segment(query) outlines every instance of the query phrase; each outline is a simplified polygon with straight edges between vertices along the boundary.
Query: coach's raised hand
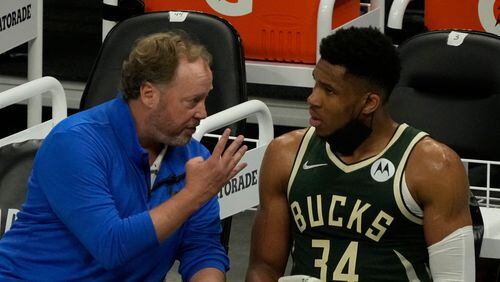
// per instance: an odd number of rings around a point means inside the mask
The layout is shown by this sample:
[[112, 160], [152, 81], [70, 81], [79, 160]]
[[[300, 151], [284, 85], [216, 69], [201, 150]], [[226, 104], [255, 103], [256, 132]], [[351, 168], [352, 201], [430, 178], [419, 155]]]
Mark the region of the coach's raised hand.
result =
[[186, 163], [186, 185], [184, 189], [192, 193], [195, 198], [193, 203], [203, 204], [219, 192], [222, 186], [231, 178], [245, 167], [247, 163], [239, 163], [247, 149], [245, 145], [242, 146], [243, 139], [242, 135], [238, 136], [229, 146], [226, 150], [224, 150], [229, 139], [230, 129], [226, 129], [214, 149], [211, 157], [205, 161], [200, 157], [194, 158]]
[[192, 214], [219, 192], [222, 186], [231, 178], [245, 167], [247, 163], [239, 163], [247, 149], [247, 145], [242, 145], [243, 141], [243, 135], [238, 136], [224, 151], [229, 138], [230, 129], [226, 129], [214, 149], [211, 157], [204, 161], [201, 157], [193, 158], [186, 163], [186, 180], [185, 187], [178, 193], [170, 199], [150, 212], [157, 236], [160, 242], [164, 240]]

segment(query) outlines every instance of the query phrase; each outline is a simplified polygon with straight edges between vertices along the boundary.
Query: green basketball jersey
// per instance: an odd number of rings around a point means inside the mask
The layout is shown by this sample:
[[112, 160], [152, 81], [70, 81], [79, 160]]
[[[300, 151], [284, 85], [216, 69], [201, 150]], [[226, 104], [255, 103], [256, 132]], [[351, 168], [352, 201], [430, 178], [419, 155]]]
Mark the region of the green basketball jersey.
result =
[[330, 145], [316, 135], [313, 127], [309, 128], [302, 141], [293, 167], [288, 186], [288, 198], [291, 221], [293, 267], [292, 274], [304, 274], [319, 278], [323, 281], [430, 281], [427, 247], [424, 238], [422, 217], [411, 211], [403, 200], [402, 184], [405, 166], [409, 155], [414, 145], [427, 134], [402, 123], [398, 128], [385, 149], [377, 155], [354, 164], [345, 164], [332, 152]]

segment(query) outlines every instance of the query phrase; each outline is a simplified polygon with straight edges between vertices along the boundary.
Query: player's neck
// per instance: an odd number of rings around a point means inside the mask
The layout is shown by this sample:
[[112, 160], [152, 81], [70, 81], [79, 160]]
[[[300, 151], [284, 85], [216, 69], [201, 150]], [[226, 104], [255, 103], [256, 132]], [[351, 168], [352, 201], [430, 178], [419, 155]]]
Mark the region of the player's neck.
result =
[[375, 114], [373, 118], [372, 131], [369, 137], [357, 148], [354, 151], [351, 155], [342, 155], [337, 153], [338, 157], [345, 163], [350, 164], [358, 162], [376, 155], [382, 151], [388, 144], [393, 136], [395, 131], [397, 130], [398, 124], [391, 119], [388, 114], [384, 112], [380, 112]]

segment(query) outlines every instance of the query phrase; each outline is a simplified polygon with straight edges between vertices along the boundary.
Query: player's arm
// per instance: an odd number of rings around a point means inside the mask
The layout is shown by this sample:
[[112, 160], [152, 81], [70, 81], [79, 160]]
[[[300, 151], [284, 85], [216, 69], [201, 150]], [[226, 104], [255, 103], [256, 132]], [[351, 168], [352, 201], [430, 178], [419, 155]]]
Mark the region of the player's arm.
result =
[[259, 182], [259, 187], [260, 203], [254, 223], [252, 231], [250, 258], [249, 266], [246, 277], [246, 281], [276, 281], [283, 275], [286, 265], [290, 248], [290, 218], [287, 197], [287, 189], [288, 181], [298, 147], [305, 131], [297, 130], [286, 134], [277, 138], [270, 143], [267, 149], [261, 166]]
[[474, 251], [472, 225], [468, 202], [469, 196], [469, 190], [468, 179], [463, 165], [458, 155], [448, 147], [430, 138], [427, 137], [417, 144], [410, 156], [405, 174], [408, 186], [413, 196], [424, 210], [423, 218], [425, 239], [428, 246], [430, 266], [434, 281], [449, 279], [456, 281], [474, 281]]

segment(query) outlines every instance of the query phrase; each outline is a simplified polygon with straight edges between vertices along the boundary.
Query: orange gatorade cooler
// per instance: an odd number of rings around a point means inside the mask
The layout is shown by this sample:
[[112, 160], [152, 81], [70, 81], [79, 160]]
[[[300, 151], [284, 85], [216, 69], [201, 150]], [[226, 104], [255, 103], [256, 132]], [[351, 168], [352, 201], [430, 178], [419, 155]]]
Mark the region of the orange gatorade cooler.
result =
[[425, 0], [425, 24], [429, 30], [446, 29], [454, 28], [459, 29], [468, 29], [489, 32], [495, 34], [500, 35], [500, 0], [463, 0], [459, 1], [455, 0]]
[[[229, 21], [239, 33], [242, 38], [246, 59], [314, 64], [316, 59], [316, 45], [317, 15], [320, 0], [273, 0], [269, 1], [263, 0], [144, 0], [146, 12], [176, 10], [194, 10], [216, 15]], [[335, 0], [334, 15], [332, 21], [332, 29], [360, 16], [360, 0]]]

